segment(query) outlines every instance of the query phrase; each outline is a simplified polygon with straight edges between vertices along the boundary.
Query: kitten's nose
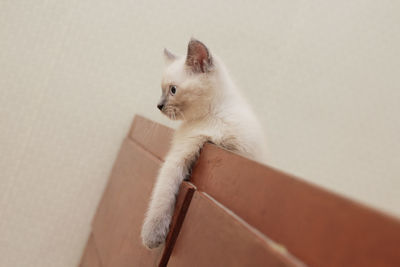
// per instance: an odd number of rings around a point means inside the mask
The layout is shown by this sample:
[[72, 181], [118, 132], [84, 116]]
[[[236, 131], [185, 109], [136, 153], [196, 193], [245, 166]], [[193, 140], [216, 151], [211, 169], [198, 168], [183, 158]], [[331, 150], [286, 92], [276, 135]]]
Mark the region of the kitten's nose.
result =
[[159, 110], [162, 110], [164, 106], [163, 104], [158, 104], [157, 106]]

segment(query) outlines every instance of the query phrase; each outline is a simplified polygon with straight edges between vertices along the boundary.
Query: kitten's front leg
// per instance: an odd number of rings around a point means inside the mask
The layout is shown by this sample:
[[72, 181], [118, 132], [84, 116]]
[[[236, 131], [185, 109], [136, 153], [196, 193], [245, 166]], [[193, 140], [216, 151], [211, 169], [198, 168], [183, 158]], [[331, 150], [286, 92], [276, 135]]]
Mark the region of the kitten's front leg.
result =
[[197, 156], [206, 139], [203, 137], [198, 137], [185, 140], [179, 140], [179, 143], [175, 143], [167, 157], [161, 169], [152, 193], [150, 204], [143, 225], [141, 234], [143, 243], [146, 247], [151, 248], [157, 247], [164, 242], [169, 230], [169, 226], [171, 221], [174, 209], [176, 196], [179, 190], [180, 185], [187, 175], [188, 175], [190, 166]]

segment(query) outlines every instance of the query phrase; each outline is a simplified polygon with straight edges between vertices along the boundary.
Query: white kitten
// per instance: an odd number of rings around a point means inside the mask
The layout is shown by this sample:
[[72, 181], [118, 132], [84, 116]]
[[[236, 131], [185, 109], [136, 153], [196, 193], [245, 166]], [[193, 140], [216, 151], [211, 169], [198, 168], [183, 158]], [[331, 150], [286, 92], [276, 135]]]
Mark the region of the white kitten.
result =
[[141, 233], [143, 244], [149, 248], [155, 248], [165, 241], [173, 213], [176, 195], [183, 180], [189, 175], [190, 167], [197, 157], [204, 143], [208, 141], [245, 156], [260, 161], [264, 161], [264, 139], [261, 128], [253, 113], [239, 93], [229, 76], [222, 62], [210, 54], [206, 46], [198, 40], [193, 39], [189, 42], [187, 57], [178, 57], [164, 49], [164, 53], [168, 64], [162, 79], [162, 97], [157, 107], [172, 120], [179, 119], [184, 121], [175, 132], [171, 148], [161, 169], [153, 191], [151, 200]]

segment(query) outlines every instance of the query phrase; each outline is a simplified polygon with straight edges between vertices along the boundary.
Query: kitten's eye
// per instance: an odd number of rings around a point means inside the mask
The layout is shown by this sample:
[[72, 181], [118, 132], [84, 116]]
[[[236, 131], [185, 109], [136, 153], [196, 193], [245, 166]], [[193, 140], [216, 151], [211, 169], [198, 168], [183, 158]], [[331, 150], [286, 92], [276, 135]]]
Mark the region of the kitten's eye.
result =
[[176, 90], [176, 86], [171, 86], [170, 89], [171, 94], [174, 95], [175, 95], [177, 88]]

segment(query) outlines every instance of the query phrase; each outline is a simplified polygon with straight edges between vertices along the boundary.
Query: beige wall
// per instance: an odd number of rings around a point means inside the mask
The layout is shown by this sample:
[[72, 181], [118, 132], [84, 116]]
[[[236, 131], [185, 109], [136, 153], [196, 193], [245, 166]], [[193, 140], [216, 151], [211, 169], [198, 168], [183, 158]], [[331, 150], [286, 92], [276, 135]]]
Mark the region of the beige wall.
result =
[[101, 1], [97, 0], [31, 1], [1, 0], [0, 6], [0, 267], [69, 267], [77, 264], [89, 231], [90, 223], [121, 141], [127, 131], [134, 114], [139, 113], [161, 122], [173, 125], [160, 115], [155, 106], [160, 94], [160, 75], [163, 65], [161, 50], [166, 47], [178, 53], [184, 53], [187, 42], [192, 35], [203, 41], [224, 60], [265, 126], [271, 165], [381, 209], [400, 215], [400, 105], [400, 1], [251, 1], [250, 5], [241, 1], [230, 1], [226, 5], [209, 0], [197, 1]]

